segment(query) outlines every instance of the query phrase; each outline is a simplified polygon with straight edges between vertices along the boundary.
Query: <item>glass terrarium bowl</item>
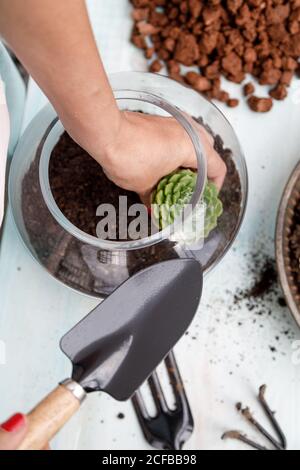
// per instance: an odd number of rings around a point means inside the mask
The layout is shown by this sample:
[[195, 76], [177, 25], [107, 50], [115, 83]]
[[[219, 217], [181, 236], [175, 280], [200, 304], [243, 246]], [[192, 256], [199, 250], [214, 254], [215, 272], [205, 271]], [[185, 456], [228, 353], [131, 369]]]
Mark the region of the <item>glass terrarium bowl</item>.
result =
[[125, 72], [111, 75], [110, 80], [120, 109], [136, 111], [165, 116], [173, 116], [185, 129], [192, 141], [198, 161], [198, 174], [196, 187], [191, 200], [191, 211], [194, 211], [201, 198], [206, 182], [206, 158], [199, 135], [196, 131], [192, 117], [200, 121], [215, 136], [215, 146], [226, 162], [228, 169], [226, 180], [220, 196], [224, 206], [224, 210], [217, 227], [208, 237], [201, 248], [195, 250], [176, 242], [176, 219], [170, 230], [160, 232], [139, 240], [129, 241], [107, 241], [87, 234], [76, 227], [66, 218], [57, 205], [52, 194], [49, 179], [49, 163], [52, 152], [65, 130], [52, 107], [48, 105], [41, 111], [27, 128], [16, 149], [11, 168], [9, 184], [9, 197], [15, 222], [23, 241], [34, 257], [49, 273], [67, 286], [87, 295], [100, 298], [110, 294], [116, 287], [140, 269], [163, 260], [179, 257], [195, 257], [201, 264], [205, 274], [215, 267], [224, 256], [236, 237], [242, 222], [246, 206], [248, 190], [248, 180], [245, 159], [234, 131], [217, 107], [196, 92], [166, 77], [147, 73]]

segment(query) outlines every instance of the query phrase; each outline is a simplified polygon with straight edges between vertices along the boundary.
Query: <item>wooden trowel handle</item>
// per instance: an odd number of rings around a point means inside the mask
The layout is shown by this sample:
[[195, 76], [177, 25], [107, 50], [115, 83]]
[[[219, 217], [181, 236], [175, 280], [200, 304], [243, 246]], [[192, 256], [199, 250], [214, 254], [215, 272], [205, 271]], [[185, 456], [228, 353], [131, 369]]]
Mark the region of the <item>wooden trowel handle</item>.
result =
[[27, 416], [28, 424], [28, 431], [25, 438], [18, 448], [18, 450], [42, 450], [46, 445], [57, 433], [76, 412], [79, 408], [86, 395], [82, 387], [72, 380], [66, 380], [41, 401]]

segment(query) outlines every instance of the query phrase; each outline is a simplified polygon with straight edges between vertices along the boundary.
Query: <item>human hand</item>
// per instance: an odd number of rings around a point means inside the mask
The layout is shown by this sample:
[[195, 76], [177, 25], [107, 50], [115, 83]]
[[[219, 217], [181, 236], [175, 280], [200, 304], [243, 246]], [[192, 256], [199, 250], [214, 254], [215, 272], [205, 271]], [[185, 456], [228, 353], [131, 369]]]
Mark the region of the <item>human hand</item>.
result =
[[[5, 450], [16, 450], [21, 443], [25, 437], [28, 430], [28, 425], [27, 421], [26, 416], [19, 413], [17, 413], [10, 418], [4, 423], [0, 427], [0, 451]], [[49, 450], [49, 446], [47, 445], [44, 450]]]
[[[109, 178], [122, 188], [137, 192], [144, 201], [149, 201], [149, 194], [160, 179], [180, 167], [197, 168], [197, 161], [193, 145], [186, 131], [174, 118], [169, 118], [144, 114], [136, 112], [120, 112], [120, 120], [114, 140], [103, 148], [97, 146], [97, 140], [89, 141], [87, 150], [101, 165]], [[208, 162], [208, 178], [215, 183], [220, 190], [226, 174], [226, 165], [214, 149], [212, 136], [199, 124], [195, 123], [205, 150]]]
[[26, 434], [27, 430], [27, 426], [26, 417], [19, 413], [13, 416], [7, 421], [1, 425], [0, 430], [0, 450], [13, 450], [17, 449], [17, 448], [24, 438]]

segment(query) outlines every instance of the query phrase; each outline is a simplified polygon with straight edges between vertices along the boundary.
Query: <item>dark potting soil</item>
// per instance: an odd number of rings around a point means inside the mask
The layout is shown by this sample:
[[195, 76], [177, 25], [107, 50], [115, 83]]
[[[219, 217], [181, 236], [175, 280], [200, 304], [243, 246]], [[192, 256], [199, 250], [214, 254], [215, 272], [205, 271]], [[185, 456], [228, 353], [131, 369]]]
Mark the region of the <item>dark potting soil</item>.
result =
[[295, 207], [289, 238], [290, 260], [290, 264], [295, 283], [298, 288], [300, 294], [300, 198]]
[[[105, 250], [88, 246], [75, 238], [61, 227], [51, 214], [44, 201], [39, 182], [39, 163], [43, 142], [42, 141], [23, 181], [22, 190], [22, 215], [32, 251], [43, 266], [55, 277], [74, 289], [97, 296], [107, 295], [118, 285], [141, 268], [165, 260], [179, 257], [173, 242], [167, 241], [141, 249], [116, 253], [118, 259], [111, 260], [112, 255]], [[140, 201], [136, 194], [119, 188], [107, 178], [100, 166], [79, 146], [65, 132], [53, 150], [49, 166], [49, 180], [54, 199], [62, 212], [74, 225], [90, 235], [94, 235], [100, 218], [96, 216], [96, 210], [101, 203], [112, 203], [118, 212], [119, 196], [127, 196], [129, 206]], [[215, 147], [227, 165], [227, 175], [220, 196], [224, 206], [224, 212], [219, 221], [217, 229], [211, 233], [203, 248], [194, 254], [206, 271], [224, 251], [235, 234], [240, 219], [242, 194], [239, 174], [233, 160], [231, 150], [224, 147], [222, 138], [215, 136]]]
[[[101, 166], [85, 151], [65, 132], [54, 149], [51, 156], [49, 168], [49, 177], [52, 193], [59, 208], [69, 221], [84, 232], [88, 234], [96, 237], [96, 227], [101, 218], [96, 216], [97, 208], [102, 204], [111, 204], [116, 210], [116, 234], [119, 234], [119, 227], [124, 219], [127, 215], [119, 211], [119, 197], [123, 196], [127, 198], [127, 203], [128, 207], [141, 202], [138, 195], [133, 192], [125, 190], [114, 184], [105, 174]], [[128, 224], [135, 218], [128, 216]]]

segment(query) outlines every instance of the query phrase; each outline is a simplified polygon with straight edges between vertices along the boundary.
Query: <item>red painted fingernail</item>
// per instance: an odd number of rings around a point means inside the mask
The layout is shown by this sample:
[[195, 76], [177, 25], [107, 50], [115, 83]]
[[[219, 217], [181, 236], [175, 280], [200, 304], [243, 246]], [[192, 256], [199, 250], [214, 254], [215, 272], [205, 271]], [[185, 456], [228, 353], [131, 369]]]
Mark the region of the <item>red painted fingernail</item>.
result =
[[4, 423], [1, 426], [2, 429], [8, 432], [16, 432], [20, 430], [24, 425], [25, 423], [25, 418], [23, 414], [17, 413], [10, 418]]

